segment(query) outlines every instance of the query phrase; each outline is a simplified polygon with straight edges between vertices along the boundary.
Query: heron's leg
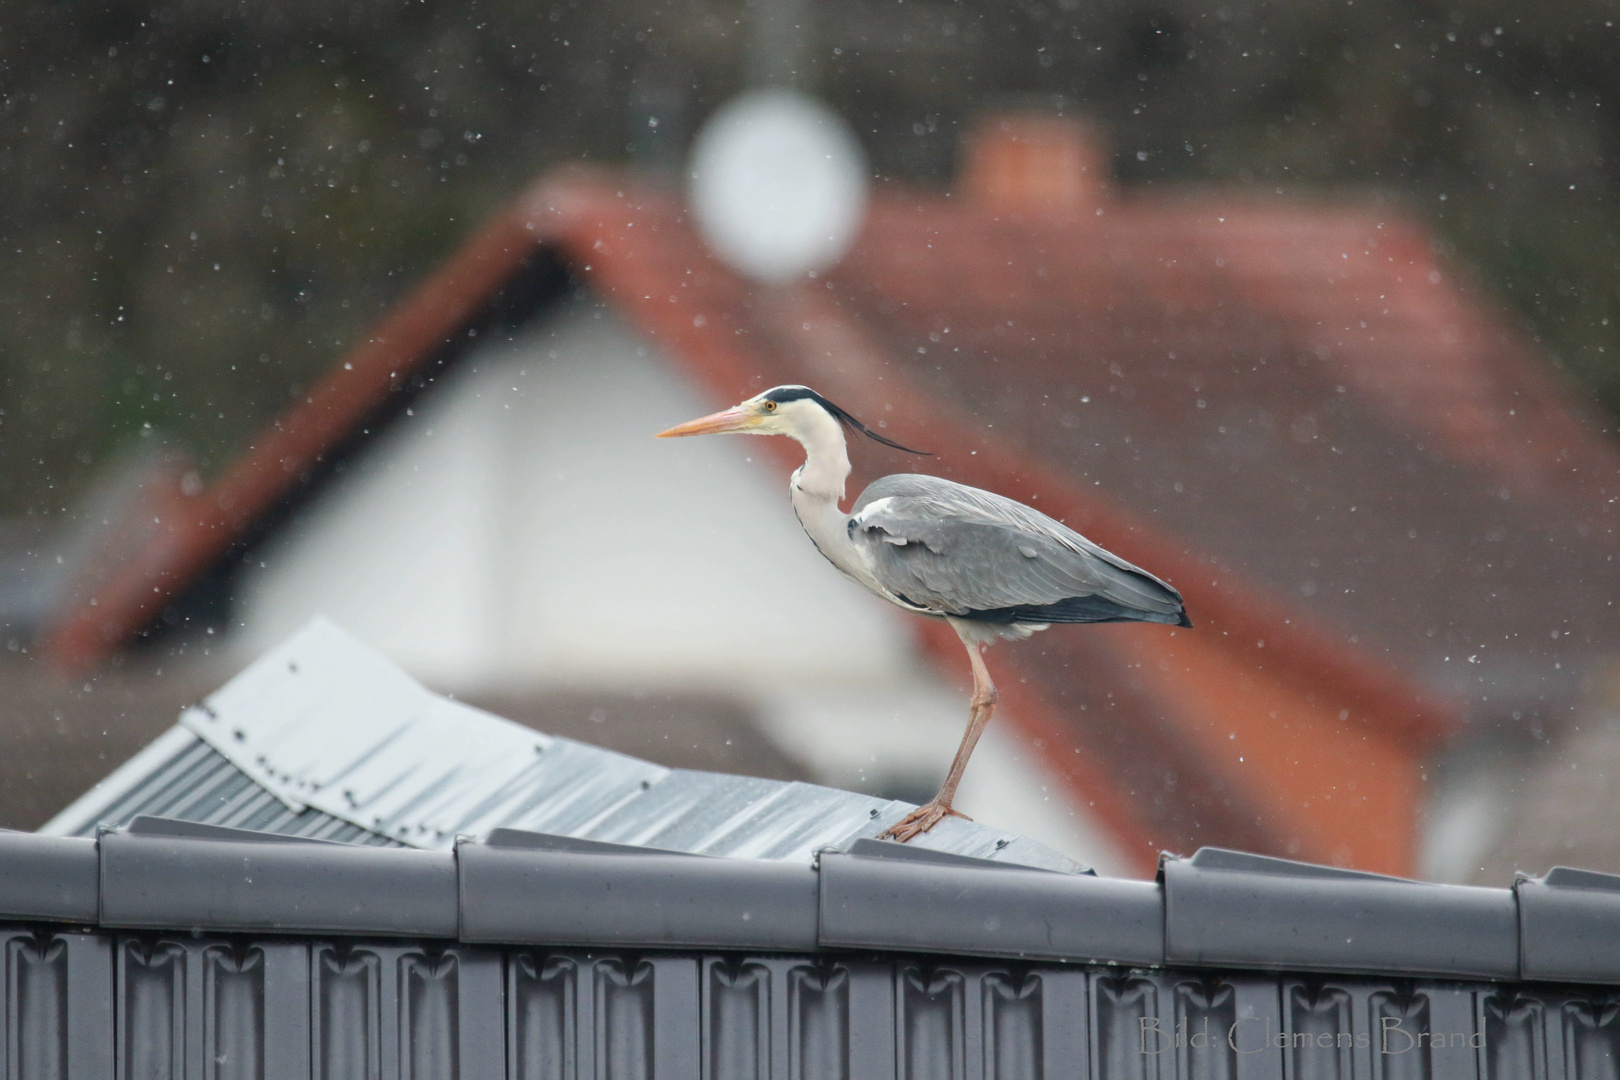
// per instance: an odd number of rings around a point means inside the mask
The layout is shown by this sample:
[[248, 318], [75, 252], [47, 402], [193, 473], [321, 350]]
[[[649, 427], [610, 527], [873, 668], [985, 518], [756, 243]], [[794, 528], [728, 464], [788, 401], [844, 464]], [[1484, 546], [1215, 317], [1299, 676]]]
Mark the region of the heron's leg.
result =
[[947, 775], [933, 802], [941, 804], [949, 812], [957, 789], [970, 757], [999, 700], [999, 694], [990, 677], [978, 645], [970, 642], [967, 647], [974, 678], [974, 691], [970, 703], [970, 720]]
[[974, 677], [974, 689], [970, 704], [970, 716], [968, 725], [945, 780], [934, 798], [882, 833], [879, 838], [891, 838], [903, 843], [921, 833], [928, 831], [946, 816], [964, 816], [951, 807], [956, 791], [971, 755], [999, 700], [999, 694], [991, 680], [978, 643], [964, 637]]

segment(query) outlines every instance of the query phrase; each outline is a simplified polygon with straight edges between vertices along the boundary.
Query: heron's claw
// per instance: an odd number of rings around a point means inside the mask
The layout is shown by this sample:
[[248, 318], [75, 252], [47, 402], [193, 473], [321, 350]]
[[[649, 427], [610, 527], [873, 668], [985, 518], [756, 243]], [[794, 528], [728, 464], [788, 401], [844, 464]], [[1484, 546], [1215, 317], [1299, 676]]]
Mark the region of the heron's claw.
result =
[[972, 819], [935, 799], [916, 809], [900, 821], [879, 834], [878, 839], [890, 839], [904, 843], [917, 836], [932, 829], [938, 822], [949, 816], [960, 817], [967, 821]]

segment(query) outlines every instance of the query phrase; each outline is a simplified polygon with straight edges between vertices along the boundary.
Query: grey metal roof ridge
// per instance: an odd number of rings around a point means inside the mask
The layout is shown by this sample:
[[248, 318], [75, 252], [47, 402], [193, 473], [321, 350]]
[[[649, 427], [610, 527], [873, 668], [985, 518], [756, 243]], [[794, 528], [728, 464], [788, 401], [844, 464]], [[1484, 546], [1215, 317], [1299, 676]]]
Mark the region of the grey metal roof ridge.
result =
[[1513, 885], [1519, 913], [1519, 938], [1520, 974], [1523, 979], [1587, 982], [1613, 982], [1620, 978], [1620, 876], [1556, 866], [1540, 879], [1522, 876]]
[[[257, 843], [304, 843], [349, 846], [337, 841], [240, 828], [146, 814], [140, 814], [131, 819], [124, 828], [127, 833], [138, 836], [210, 840], [226, 842]], [[117, 831], [110, 828], [98, 829], [98, 834]]]
[[853, 949], [1075, 961], [1144, 967], [1219, 968], [1620, 984], [1620, 876], [1560, 867], [1507, 889], [1439, 885], [1208, 848], [1189, 859], [1165, 855], [1158, 883], [1058, 872], [862, 840], [845, 851], [824, 850], [816, 866], [658, 850], [511, 830], [484, 840], [462, 837], [453, 853], [344, 844], [146, 817], [92, 840], [0, 831], [0, 917], [122, 929], [396, 936], [522, 945], [785, 951]]
[[496, 844], [463, 837], [457, 842], [461, 940], [475, 942], [803, 950], [817, 947], [817, 872], [812, 866], [771, 860], [729, 858], [597, 843], [588, 846], [536, 833], [534, 844], [514, 844], [516, 830], [503, 830]]
[[1063, 873], [951, 856], [942, 859], [882, 850], [890, 845], [857, 843], [847, 852], [824, 851], [819, 861], [819, 944], [831, 946], [1074, 960], [1153, 966], [1163, 963], [1164, 941], [1160, 890], [1157, 883]]
[[363, 934], [455, 938], [457, 931], [457, 866], [453, 853], [343, 844], [237, 830], [147, 818], [139, 826], [105, 831], [97, 838], [100, 874], [98, 923], [105, 927]]
[[1511, 979], [1519, 977], [1518, 907], [1513, 890], [1431, 883], [1204, 848], [1192, 858], [1164, 855], [1159, 866], [1165, 901], [1165, 963], [1298, 970], [1413, 975], [1422, 974]]
[[457, 844], [475, 841], [488, 847], [581, 854], [678, 854], [696, 858], [709, 857], [698, 853], [678, 851], [650, 846], [618, 843], [505, 827], [492, 830], [484, 837], [457, 836]]
[[99, 868], [97, 843], [94, 839], [44, 836], [0, 829], [0, 915], [38, 920], [91, 924], [97, 920], [99, 908]]
[[[1315, 864], [1217, 847], [1203, 847], [1187, 860], [1194, 867], [1210, 870], [1221, 870], [1302, 878], [1397, 881], [1410, 880], [1366, 871]], [[1160, 859], [1160, 872], [1162, 876], [1165, 861], [1182, 857], [1165, 854]]]
[[885, 858], [948, 866], [967, 866], [980, 869], [1002, 868], [1032, 870], [1045, 873], [1078, 874], [1095, 877], [1095, 871], [1089, 867], [1075, 871], [1067, 871], [1046, 867], [1038, 867], [1003, 862], [913, 845], [867, 837], [857, 837], [844, 849], [830, 848], [818, 853], [818, 859], [829, 852], [850, 854], [874, 858]]

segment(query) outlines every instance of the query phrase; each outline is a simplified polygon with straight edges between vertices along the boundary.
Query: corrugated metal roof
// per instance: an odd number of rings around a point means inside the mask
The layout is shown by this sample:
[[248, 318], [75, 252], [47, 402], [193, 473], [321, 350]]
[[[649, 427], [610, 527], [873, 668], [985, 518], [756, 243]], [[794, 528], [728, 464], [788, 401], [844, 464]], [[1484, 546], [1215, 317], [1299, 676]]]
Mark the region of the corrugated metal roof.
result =
[[[507, 828], [697, 854], [810, 862], [819, 850], [874, 836], [913, 808], [908, 804], [813, 785], [673, 769], [526, 728], [427, 690], [385, 659], [325, 620], [317, 620], [181, 717], [179, 725], [47, 824], [42, 833], [86, 836], [146, 814], [290, 835], [448, 850], [458, 837]], [[1077, 862], [1040, 844], [989, 826], [952, 817], [913, 843], [918, 847], [1054, 870], [1083, 870]]]
[[396, 845], [396, 841], [314, 809], [292, 809], [183, 726], [175, 726], [39, 830], [46, 835], [94, 836], [101, 825], [120, 826], [143, 814], [274, 833], [363, 844]]

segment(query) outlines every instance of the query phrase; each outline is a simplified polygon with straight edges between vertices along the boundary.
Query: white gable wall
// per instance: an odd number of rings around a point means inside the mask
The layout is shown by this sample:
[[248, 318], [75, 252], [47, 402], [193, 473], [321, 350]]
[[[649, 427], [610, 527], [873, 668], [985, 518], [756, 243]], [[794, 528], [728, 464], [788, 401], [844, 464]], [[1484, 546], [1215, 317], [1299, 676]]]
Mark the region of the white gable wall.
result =
[[241, 593], [241, 647], [256, 655], [320, 611], [437, 685], [618, 681], [744, 685], [793, 678], [883, 679], [910, 659], [900, 615], [827, 567], [799, 529], [787, 498], [787, 477], [748, 459], [763, 448], [745, 437], [658, 441], [654, 432], [713, 408], [626, 326], [599, 305], [582, 303], [513, 341], [482, 350], [451, 373], [316, 500], [263, 554]]
[[[592, 685], [721, 689], [740, 693], [759, 706], [767, 731], [833, 783], [856, 783], [865, 773], [943, 775], [963, 726], [966, 697], [918, 658], [906, 616], [843, 578], [816, 552], [793, 516], [785, 473], [756, 436], [656, 440], [655, 431], [731, 403], [705, 400], [652, 345], [600, 303], [584, 297], [513, 341], [490, 345], [462, 361], [266, 545], [241, 581], [233, 645], [243, 663], [274, 646], [320, 613], [431, 685], [453, 691]], [[1105, 868], [1120, 864], [1103, 834], [1045, 791], [1057, 787], [993, 724], [962, 789], [964, 809]], [[891, 454], [877, 446], [852, 446], [852, 454]], [[738, 387], [738, 399], [763, 387]]]
[[560, 357], [527, 396], [525, 421], [511, 427], [512, 491], [528, 493], [507, 506], [506, 578], [515, 585], [507, 613], [514, 671], [532, 654], [573, 677], [618, 677], [628, 668], [658, 679], [755, 684], [785, 679], [885, 679], [908, 660], [909, 648], [899, 614], [831, 570], [800, 530], [788, 500], [787, 470], [778, 468], [759, 437], [736, 436], [660, 441], [653, 433], [722, 405], [702, 398], [651, 348], [601, 310], [563, 322], [548, 345]]
[[379, 649], [416, 674], [431, 680], [457, 675], [476, 681], [491, 676], [488, 559], [493, 542], [492, 509], [499, 487], [495, 433], [483, 419], [466, 384], [448, 386], [390, 432], [300, 512], [256, 557], [260, 565], [245, 570], [237, 596], [237, 622], [231, 639], [243, 664], [282, 642], [315, 614], [327, 613], [357, 637]]

